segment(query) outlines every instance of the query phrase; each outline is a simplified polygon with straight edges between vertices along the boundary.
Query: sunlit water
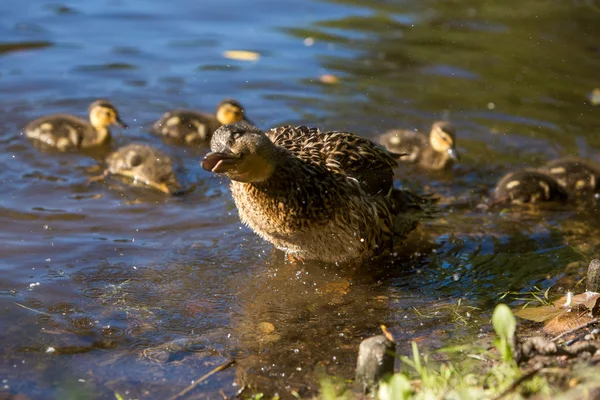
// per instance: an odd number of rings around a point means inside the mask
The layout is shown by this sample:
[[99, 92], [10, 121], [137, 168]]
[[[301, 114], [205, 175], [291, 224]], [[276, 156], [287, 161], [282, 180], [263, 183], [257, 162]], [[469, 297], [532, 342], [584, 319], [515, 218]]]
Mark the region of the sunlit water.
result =
[[[471, 339], [487, 328], [489, 315], [501, 293], [541, 287], [572, 288], [588, 258], [597, 256], [600, 222], [594, 209], [506, 212], [477, 210], [496, 180], [508, 170], [565, 155], [581, 155], [598, 161], [600, 110], [588, 104], [587, 95], [600, 84], [599, 9], [590, 1], [559, 2], [411, 1], [373, 5], [371, 1], [178, 1], [156, 2], [105, 0], [64, 4], [35, 0], [0, 2], [0, 178], [1, 258], [0, 265], [0, 396], [19, 393], [37, 399], [71, 396], [90, 398], [167, 398], [232, 356], [238, 364], [203, 383], [194, 393], [219, 398], [218, 389], [231, 396], [245, 386], [251, 391], [309, 393], [315, 389], [320, 372], [351, 379], [359, 340], [378, 332], [378, 324], [387, 323], [405, 354], [414, 339], [426, 349]], [[397, 184], [442, 195], [445, 212], [417, 233], [427, 242], [351, 271], [318, 264], [288, 265], [280, 253], [241, 226], [225, 182], [200, 169], [199, 161], [207, 149], [168, 146], [145, 130], [167, 108], [184, 107], [211, 110], [225, 96], [239, 99], [254, 122], [264, 128], [288, 122], [315, 125], [327, 129], [348, 129], [371, 138], [390, 127], [426, 129], [433, 119], [447, 116], [457, 125], [463, 162], [447, 174], [430, 174], [399, 168]], [[20, 132], [28, 120], [47, 113], [66, 112], [85, 116], [87, 105], [96, 98], [110, 98], [132, 128], [115, 132], [115, 146], [135, 141], [157, 145], [177, 159], [181, 179], [198, 187], [193, 193], [176, 199], [116, 181], [87, 184], [87, 179], [97, 173], [100, 154], [64, 154], [37, 151]], [[225, 50], [251, 50], [261, 55], [256, 62], [225, 60]], [[338, 77], [338, 84], [323, 84], [318, 78], [326, 73]]]

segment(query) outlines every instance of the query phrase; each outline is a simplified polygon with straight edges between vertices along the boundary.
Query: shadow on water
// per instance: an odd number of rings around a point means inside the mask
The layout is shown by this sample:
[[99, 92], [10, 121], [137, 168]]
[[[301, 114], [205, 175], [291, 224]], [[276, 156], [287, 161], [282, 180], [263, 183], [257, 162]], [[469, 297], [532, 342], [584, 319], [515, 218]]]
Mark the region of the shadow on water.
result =
[[[509, 169], [538, 164], [561, 155], [582, 155], [598, 161], [600, 115], [585, 98], [597, 85], [600, 60], [598, 8], [590, 2], [439, 2], [299, 1], [282, 4], [259, 0], [241, 16], [228, 12], [242, 3], [178, 1], [151, 5], [141, 2], [82, 2], [72, 6], [35, 1], [9, 7], [1, 3], [0, 84], [0, 177], [5, 192], [0, 198], [1, 246], [0, 315], [0, 396], [19, 393], [35, 399], [71, 397], [104, 398], [169, 398], [232, 356], [238, 363], [199, 386], [194, 395], [216, 397], [220, 388], [230, 397], [243, 388], [245, 393], [311, 394], [317, 391], [320, 373], [352, 378], [358, 343], [385, 322], [397, 339], [399, 352], [408, 353], [412, 339], [428, 349], [471, 340], [487, 328], [490, 312], [502, 293], [552, 287], [556, 291], [572, 288], [587, 259], [598, 255], [600, 226], [595, 206], [563, 209], [478, 210], [496, 180]], [[464, 160], [450, 172], [430, 174], [407, 168], [398, 168], [398, 185], [441, 195], [444, 212], [391, 254], [357, 268], [285, 263], [283, 255], [241, 226], [225, 182], [201, 169], [198, 163], [208, 149], [168, 145], [145, 131], [167, 109], [180, 107], [210, 110], [224, 97], [237, 97], [245, 106], [251, 119], [264, 128], [287, 121], [351, 130], [371, 138], [390, 127], [427, 128], [435, 118], [448, 117], [458, 126], [458, 145]], [[131, 129], [114, 132], [113, 148], [133, 141], [155, 145], [178, 161], [180, 178], [198, 187], [194, 192], [176, 198], [129, 186], [116, 179], [89, 184], [86, 179], [99, 171], [106, 152], [64, 153], [36, 150], [20, 133], [27, 120], [49, 113], [68, 112], [84, 117], [89, 103], [99, 96], [112, 99]], [[222, 52], [233, 49], [255, 50], [261, 58], [252, 63], [223, 59]], [[337, 83], [327, 84], [318, 79], [323, 73], [337, 76]]]

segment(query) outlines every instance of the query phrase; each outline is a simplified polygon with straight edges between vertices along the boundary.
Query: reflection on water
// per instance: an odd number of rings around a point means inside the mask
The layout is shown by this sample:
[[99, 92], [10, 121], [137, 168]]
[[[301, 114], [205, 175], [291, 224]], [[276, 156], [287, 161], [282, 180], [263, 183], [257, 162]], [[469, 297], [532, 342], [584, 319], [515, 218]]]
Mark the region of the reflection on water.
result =
[[[597, 255], [600, 222], [595, 209], [560, 210], [480, 211], [475, 207], [507, 169], [540, 164], [543, 160], [565, 155], [581, 155], [598, 161], [600, 115], [586, 97], [598, 83], [600, 60], [598, 9], [586, 2], [491, 2], [409, 1], [402, 2], [334, 1], [255, 2], [249, 8], [237, 0], [163, 3], [111, 0], [65, 4], [38, 1], [0, 3], [0, 136], [2, 252], [0, 289], [1, 395], [21, 393], [32, 398], [82, 397], [167, 398], [232, 356], [237, 365], [212, 377], [194, 393], [234, 395], [238, 390], [312, 393], [322, 372], [350, 379], [359, 342], [385, 322], [399, 340], [398, 350], [406, 353], [411, 339], [429, 348], [467, 340], [480, 332], [501, 292], [552, 286], [560, 290], [582, 272], [577, 262]], [[282, 254], [241, 226], [225, 183], [200, 168], [198, 162], [208, 149], [167, 145], [145, 131], [165, 110], [177, 107], [211, 110], [224, 97], [237, 97], [257, 124], [265, 128], [285, 122], [301, 122], [328, 128], [351, 130], [369, 137], [393, 127], [426, 129], [435, 118], [448, 117], [458, 126], [458, 145], [464, 161], [449, 173], [426, 174], [406, 167], [398, 171], [400, 185], [440, 194], [445, 208], [443, 215], [420, 230], [421, 244], [407, 243], [398, 253], [352, 271], [318, 264], [287, 265]], [[135, 141], [155, 145], [177, 160], [182, 181], [198, 185], [194, 192], [176, 199], [110, 179], [105, 183], [89, 183], [105, 153], [66, 154], [36, 150], [20, 132], [27, 121], [44, 114], [62, 112], [85, 116], [88, 103], [103, 96], [115, 102], [131, 129], [115, 132], [115, 146]], [[223, 58], [226, 50], [250, 50], [261, 56], [251, 63]], [[458, 300], [472, 309], [470, 318], [457, 306]], [[337, 83], [324, 83], [319, 76], [336, 75]]]

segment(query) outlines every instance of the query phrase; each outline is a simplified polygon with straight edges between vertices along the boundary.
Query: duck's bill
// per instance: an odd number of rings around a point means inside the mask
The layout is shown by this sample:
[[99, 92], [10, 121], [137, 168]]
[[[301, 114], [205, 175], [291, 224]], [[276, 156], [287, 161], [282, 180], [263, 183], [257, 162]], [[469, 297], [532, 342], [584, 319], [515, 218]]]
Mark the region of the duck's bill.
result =
[[131, 179], [133, 182], [134, 186], [144, 185], [149, 187], [160, 191], [164, 193], [174, 195], [181, 191], [181, 187], [175, 178], [169, 179], [159, 182], [150, 180], [146, 180], [138, 176], [135, 172], [127, 170], [117, 172], [115, 175], [119, 175]]
[[117, 117], [115, 123], [115, 124], [121, 128], [126, 129], [128, 128], [128, 125], [119, 117]]
[[221, 153], [217, 152], [212, 152], [207, 154], [201, 163], [202, 168], [206, 170], [210, 171], [214, 173], [224, 173], [233, 169], [236, 168], [240, 160], [240, 158], [234, 155]]
[[146, 182], [147, 185], [164, 193], [169, 194], [178, 194], [181, 189], [180, 185], [176, 182], [154, 182], [150, 181], [152, 182]]
[[447, 152], [450, 158], [456, 161], [460, 161], [460, 157], [459, 154], [455, 148], [451, 148], [447, 150]]

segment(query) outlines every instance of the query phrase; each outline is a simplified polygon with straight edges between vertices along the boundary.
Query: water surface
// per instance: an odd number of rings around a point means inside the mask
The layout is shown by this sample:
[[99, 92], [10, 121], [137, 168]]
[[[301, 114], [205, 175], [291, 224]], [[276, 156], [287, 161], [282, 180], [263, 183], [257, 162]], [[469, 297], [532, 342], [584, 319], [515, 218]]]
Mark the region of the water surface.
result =
[[[538, 165], [557, 156], [578, 155], [598, 161], [600, 110], [589, 104], [586, 96], [600, 84], [599, 8], [591, 2], [505, 1], [501, 5], [484, 1], [339, 1], [191, 1], [153, 2], [108, 0], [68, 3], [33, 1], [0, 3], [0, 180], [4, 191], [0, 198], [0, 305], [0, 393], [39, 399], [72, 397], [99, 398], [167, 398], [232, 356], [238, 364], [202, 383], [193, 395], [220, 398], [219, 389], [231, 396], [244, 387], [246, 391], [312, 394], [321, 372], [351, 379], [359, 342], [387, 323], [403, 353], [414, 339], [427, 349], [476, 338], [502, 292], [554, 286], [557, 291], [572, 288], [590, 257], [597, 256], [600, 221], [595, 208], [512, 212], [477, 210], [500, 175], [513, 168]], [[387, 129], [398, 127], [426, 129], [435, 118], [448, 117], [457, 125], [463, 162], [448, 173], [428, 174], [407, 168], [398, 169], [398, 185], [440, 194], [446, 211], [417, 232], [429, 245], [408, 245], [400, 253], [352, 270], [310, 263], [298, 266], [286, 264], [282, 254], [241, 226], [225, 182], [201, 169], [198, 162], [208, 149], [169, 146], [145, 131], [162, 112], [179, 106], [211, 111], [225, 96], [239, 99], [254, 122], [264, 128], [284, 123], [304, 123], [328, 129], [348, 129], [370, 138]], [[102, 154], [63, 154], [35, 149], [20, 132], [27, 121], [41, 115], [63, 111], [83, 116], [95, 98], [110, 98], [132, 128], [115, 132], [115, 146], [135, 141], [156, 145], [176, 158], [181, 179], [198, 187], [193, 193], [173, 199], [146, 189], [129, 187], [117, 180], [88, 184], [86, 179], [98, 173]], [[224, 59], [224, 50], [252, 50], [261, 56], [253, 62]], [[319, 78], [326, 73], [337, 76], [337, 84], [324, 84]]]

